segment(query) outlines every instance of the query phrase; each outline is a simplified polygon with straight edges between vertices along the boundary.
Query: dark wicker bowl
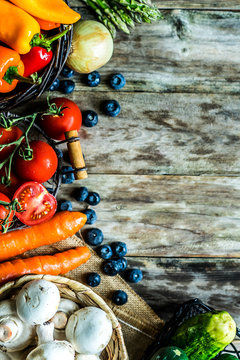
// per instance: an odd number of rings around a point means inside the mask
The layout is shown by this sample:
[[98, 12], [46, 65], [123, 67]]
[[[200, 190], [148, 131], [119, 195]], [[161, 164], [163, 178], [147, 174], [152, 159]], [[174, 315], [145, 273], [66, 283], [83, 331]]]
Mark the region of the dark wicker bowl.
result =
[[[18, 84], [15, 90], [7, 94], [0, 94], [0, 111], [7, 111], [15, 107], [23, 104], [38, 97], [46, 90], [47, 90], [60, 73], [66, 61], [70, 49], [72, 37], [72, 28], [66, 35], [54, 42], [53, 53], [53, 57], [50, 64], [40, 73], [43, 82], [39, 85]], [[60, 31], [64, 30], [64, 25], [60, 25]], [[69, 4], [69, 0], [65, 0], [67, 4]], [[51, 31], [51, 35], [55, 34]]]
[[[185, 320], [198, 314], [213, 311], [214, 309], [204, 304], [201, 300], [197, 299], [193, 299], [181, 305], [176, 311], [173, 316], [164, 326], [159, 335], [157, 339], [147, 350], [142, 360], [150, 360], [157, 350], [169, 344], [171, 338], [177, 329]], [[215, 360], [222, 353], [228, 353], [234, 355], [238, 359], [240, 359], [240, 353], [232, 342], [231, 344], [227, 346], [223, 352], [219, 353]], [[237, 332], [236, 336], [240, 339], [240, 332], [237, 328]]]

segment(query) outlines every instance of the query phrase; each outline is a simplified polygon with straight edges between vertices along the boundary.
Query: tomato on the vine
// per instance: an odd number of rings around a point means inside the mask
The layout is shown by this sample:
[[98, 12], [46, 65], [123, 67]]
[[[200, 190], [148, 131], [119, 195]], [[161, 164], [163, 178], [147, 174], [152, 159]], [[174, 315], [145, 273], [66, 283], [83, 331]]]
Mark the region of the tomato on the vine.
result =
[[52, 147], [47, 143], [39, 140], [35, 140], [30, 142], [30, 146], [33, 151], [33, 156], [31, 160], [26, 160], [18, 154], [15, 159], [14, 165], [14, 169], [17, 175], [21, 178], [25, 180], [32, 181], [36, 181], [42, 183], [48, 180], [53, 176], [57, 169], [58, 163], [58, 159], [56, 153]]
[[13, 199], [17, 199], [23, 211], [19, 212], [15, 214], [20, 221], [25, 224], [30, 226], [44, 222], [52, 218], [56, 211], [57, 207], [57, 202], [54, 196], [50, 194], [44, 186], [40, 183], [31, 181], [23, 184], [16, 192], [13, 197]]
[[[22, 184], [24, 180], [23, 180], [16, 176], [16, 175], [12, 169], [10, 173], [10, 178], [11, 182], [9, 186], [3, 185], [5, 184], [0, 183], [0, 192], [4, 194], [10, 198], [14, 195], [15, 192]], [[5, 167], [0, 170], [0, 179], [6, 175], [6, 169]]]
[[[21, 129], [16, 126], [14, 126], [7, 128], [0, 126], [0, 146], [3, 145], [11, 143], [16, 141], [21, 137], [23, 133]], [[1, 162], [7, 158], [12, 152], [14, 149], [15, 145], [11, 145], [11, 146], [4, 147], [0, 152], [0, 162]]]
[[[11, 224], [13, 218], [14, 212], [8, 209], [7, 208], [5, 205], [0, 205], [0, 233], [4, 231], [3, 230], [2, 226], [4, 222], [4, 221], [8, 215], [9, 214], [9, 218], [8, 219], [7, 224], [4, 225], [8, 228]], [[0, 194], [0, 201], [7, 202], [5, 203], [10, 203], [11, 201], [5, 194], [1, 193]], [[9, 213], [11, 211], [10, 215]]]
[[58, 109], [55, 114], [48, 115], [44, 115], [39, 119], [39, 124], [49, 137], [58, 140], [65, 140], [64, 132], [72, 130], [79, 130], [81, 126], [82, 122], [82, 114], [79, 108], [75, 102], [63, 97], [58, 98], [54, 98], [49, 102], [56, 105]]

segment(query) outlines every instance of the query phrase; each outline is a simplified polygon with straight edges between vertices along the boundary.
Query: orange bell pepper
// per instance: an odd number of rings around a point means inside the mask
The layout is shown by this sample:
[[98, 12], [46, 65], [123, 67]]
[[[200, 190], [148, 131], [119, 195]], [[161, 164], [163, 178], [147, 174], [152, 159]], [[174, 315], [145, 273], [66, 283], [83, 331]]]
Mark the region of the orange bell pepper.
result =
[[72, 24], [76, 22], [80, 19], [80, 14], [73, 10], [62, 0], [12, 0], [10, 1], [33, 16], [38, 17], [45, 20], [62, 24]]
[[33, 16], [39, 24], [40, 25], [40, 29], [43, 30], [47, 31], [60, 27], [60, 23], [57, 23], [41, 19], [37, 17]]
[[6, 44], [10, 47], [15, 50], [20, 54], [28, 53], [31, 49], [30, 43], [34, 35], [40, 33], [40, 27], [37, 21], [30, 15], [23, 10], [16, 6], [6, 1], [0, 0], [0, 12], [1, 16], [0, 27], [0, 41]]
[[38, 83], [42, 80], [35, 78], [27, 78], [22, 76], [24, 72], [24, 65], [21, 59], [19, 54], [14, 50], [7, 48], [3, 46], [0, 46], [0, 93], [6, 93], [10, 92], [16, 88], [18, 81], [27, 82], [32, 84], [38, 82]]

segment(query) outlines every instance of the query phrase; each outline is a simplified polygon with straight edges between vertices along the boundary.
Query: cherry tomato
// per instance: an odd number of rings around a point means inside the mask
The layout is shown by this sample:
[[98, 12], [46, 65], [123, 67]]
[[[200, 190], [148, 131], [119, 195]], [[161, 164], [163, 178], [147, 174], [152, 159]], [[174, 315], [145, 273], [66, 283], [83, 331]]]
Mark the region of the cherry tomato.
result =
[[[6, 129], [5, 128], [0, 126], [0, 145], [7, 144], [16, 141], [21, 137], [23, 133], [21, 129], [16, 126], [11, 127]], [[13, 151], [15, 146], [14, 145], [3, 148], [0, 152], [0, 162], [7, 158], [12, 152]]]
[[[0, 205], [0, 233], [3, 232], [1, 225], [3, 221], [7, 216], [9, 214], [9, 210], [3, 205]], [[1, 193], [0, 194], [0, 201], [4, 201], [5, 202], [10, 203], [11, 201], [5, 194]], [[11, 213], [8, 220], [8, 224], [5, 224], [9, 227], [12, 221], [13, 217], [13, 212], [11, 212]]]
[[80, 110], [76, 103], [66, 98], [60, 97], [62, 98], [53, 98], [50, 102], [56, 104], [58, 108], [61, 106], [61, 111], [59, 115], [43, 115], [39, 121], [39, 124], [49, 137], [58, 140], [65, 140], [64, 132], [72, 130], [79, 130], [81, 126], [82, 122], [82, 115]]
[[25, 182], [15, 193], [12, 199], [18, 199], [22, 210], [25, 210], [22, 212], [16, 212], [15, 216], [16, 215], [21, 222], [29, 226], [41, 223], [46, 221], [52, 218], [56, 211], [57, 207], [57, 202], [54, 196], [49, 193], [43, 185], [37, 182]]
[[[10, 198], [14, 195], [15, 192], [22, 184], [24, 180], [21, 179], [17, 177], [15, 173], [11, 169], [11, 177], [10, 175], [11, 182], [10, 186], [5, 186], [5, 185], [0, 183], [0, 192], [4, 194]], [[0, 170], [0, 178], [6, 175], [6, 173], [5, 168], [4, 168]]]
[[32, 160], [25, 160], [18, 154], [16, 157], [14, 165], [14, 169], [17, 175], [21, 178], [25, 180], [32, 181], [36, 181], [42, 183], [50, 179], [54, 174], [56, 170], [58, 165], [58, 161], [56, 153], [50, 145], [42, 141], [38, 140], [35, 140], [29, 143], [33, 151], [33, 156]]

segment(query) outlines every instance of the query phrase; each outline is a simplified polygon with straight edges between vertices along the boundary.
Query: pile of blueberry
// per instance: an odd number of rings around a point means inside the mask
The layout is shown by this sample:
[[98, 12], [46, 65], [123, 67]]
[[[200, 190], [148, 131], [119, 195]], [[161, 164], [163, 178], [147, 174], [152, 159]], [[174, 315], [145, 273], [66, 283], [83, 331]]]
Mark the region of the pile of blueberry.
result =
[[[49, 89], [51, 91], [60, 91], [65, 94], [69, 94], [73, 92], [75, 88], [75, 82], [69, 78], [71, 78], [74, 76], [74, 71], [69, 68], [65, 65], [61, 73], [61, 77], [66, 78], [61, 80], [57, 79], [53, 82]], [[120, 114], [121, 108], [120, 104], [115, 100], [107, 100], [102, 103], [102, 111], [108, 116], [114, 117]], [[82, 113], [83, 119], [82, 117], [83, 124], [87, 127], [91, 127], [95, 126], [98, 122], [98, 117], [97, 113], [91, 110], [87, 110]], [[115, 90], [119, 90], [125, 86], [126, 81], [123, 75], [119, 73], [116, 73], [110, 76], [109, 85]], [[97, 87], [101, 82], [101, 77], [98, 71], [94, 71], [86, 75], [85, 82], [89, 87]]]
[[[96, 250], [98, 254], [101, 258], [105, 260], [102, 265], [102, 269], [105, 274], [110, 276], [114, 276], [118, 274], [123, 274], [123, 277], [128, 281], [133, 283], [137, 283], [142, 280], [143, 276], [141, 269], [127, 269], [128, 264], [125, 256], [127, 253], [127, 247], [126, 243], [122, 242], [114, 242], [110, 244], [101, 245], [104, 239], [103, 233], [100, 229], [96, 228], [91, 228], [86, 231], [85, 235], [85, 239], [86, 243], [92, 246], [98, 246]], [[123, 290], [119, 290], [115, 292], [114, 291], [112, 299], [114, 303], [118, 305], [122, 305], [126, 303], [128, 299], [127, 295]], [[94, 272], [88, 274], [86, 280], [88, 285], [94, 287], [98, 286], [101, 282], [101, 278], [99, 274]]]
[[64, 66], [60, 76], [66, 79], [59, 80], [58, 77], [52, 84], [49, 89], [51, 91], [60, 91], [65, 94], [69, 94], [73, 92], [75, 88], [75, 82], [72, 80], [69, 79], [72, 78], [74, 74], [74, 71], [66, 66]]
[[[97, 246], [96, 250], [98, 254], [104, 261], [102, 267], [103, 272], [107, 275], [112, 276], [120, 274], [128, 281], [133, 283], [137, 283], [142, 280], [143, 275], [141, 270], [135, 268], [131, 269], [127, 269], [128, 264], [125, 256], [127, 253], [127, 245], [123, 242], [112, 242], [111, 244], [101, 245], [104, 239], [103, 232], [97, 228], [90, 228], [85, 233], [85, 239], [86, 243], [92, 246]], [[49, 89], [52, 91], [59, 90], [67, 94], [71, 93], [75, 87], [75, 83], [68, 79], [73, 76], [74, 72], [65, 66], [62, 71], [61, 75], [69, 80], [56, 80]], [[101, 200], [100, 195], [96, 192], [89, 192], [87, 188], [82, 186], [75, 191], [75, 199], [80, 202], [85, 202], [92, 206], [98, 205]], [[105, 114], [112, 117], [117, 116], [121, 110], [120, 104], [115, 100], [107, 100], [102, 103], [102, 109]], [[83, 126], [92, 127], [98, 123], [98, 114], [92, 110], [82, 111]], [[124, 76], [118, 73], [110, 76], [110, 85], [113, 89], [118, 90], [125, 86], [126, 82]], [[74, 182], [74, 174], [72, 166], [63, 166], [62, 171], [62, 183], [66, 184], [70, 184]], [[112, 296], [112, 301], [117, 305], [124, 305], [128, 300], [128, 294], [122, 290], [116, 290]], [[97, 87], [101, 82], [101, 78], [99, 72], [95, 71], [86, 76], [86, 84], [91, 87]], [[86, 280], [87, 284], [92, 287], [98, 286], [101, 281], [101, 276], [95, 272], [87, 273]], [[87, 224], [93, 225], [97, 219], [96, 212], [92, 209], [88, 209], [83, 211], [87, 216]], [[72, 206], [71, 201], [59, 201], [59, 210], [63, 211], [65, 210], [72, 211]]]

